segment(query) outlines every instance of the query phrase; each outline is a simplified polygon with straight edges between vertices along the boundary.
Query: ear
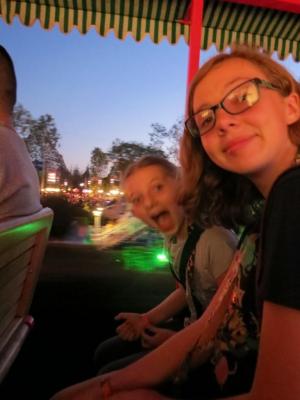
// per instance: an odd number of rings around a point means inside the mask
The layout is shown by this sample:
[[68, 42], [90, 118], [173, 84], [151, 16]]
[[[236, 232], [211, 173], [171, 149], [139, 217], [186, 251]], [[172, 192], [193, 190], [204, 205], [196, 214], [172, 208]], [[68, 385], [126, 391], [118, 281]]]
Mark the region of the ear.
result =
[[284, 100], [286, 106], [285, 109], [286, 119], [287, 125], [290, 125], [294, 123], [300, 119], [300, 99], [298, 94], [294, 92], [292, 92], [289, 96], [285, 97]]

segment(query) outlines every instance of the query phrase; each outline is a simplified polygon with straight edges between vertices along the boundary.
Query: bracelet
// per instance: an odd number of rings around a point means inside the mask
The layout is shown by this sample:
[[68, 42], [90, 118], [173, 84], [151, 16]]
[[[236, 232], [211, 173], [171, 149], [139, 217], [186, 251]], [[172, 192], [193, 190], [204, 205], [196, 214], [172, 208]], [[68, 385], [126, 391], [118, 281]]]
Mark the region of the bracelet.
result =
[[101, 400], [107, 400], [111, 397], [113, 393], [112, 388], [110, 382], [110, 381], [108, 378], [101, 381], [100, 382], [100, 388]]
[[142, 319], [144, 327], [145, 328], [149, 327], [151, 324], [147, 315], [148, 314], [141, 314]]

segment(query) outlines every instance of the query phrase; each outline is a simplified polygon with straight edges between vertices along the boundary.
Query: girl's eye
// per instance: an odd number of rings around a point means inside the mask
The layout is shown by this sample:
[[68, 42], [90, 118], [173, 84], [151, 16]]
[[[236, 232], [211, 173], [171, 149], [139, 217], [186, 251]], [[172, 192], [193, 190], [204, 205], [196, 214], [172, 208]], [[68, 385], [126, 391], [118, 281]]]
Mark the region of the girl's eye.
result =
[[200, 129], [200, 130], [210, 126], [214, 124], [214, 112], [210, 109], [206, 110], [204, 110], [199, 112], [195, 117], [196, 124]]
[[231, 104], [240, 104], [246, 102], [247, 102], [248, 96], [248, 92], [246, 91], [241, 91], [233, 93], [231, 95], [227, 100], [230, 101]]
[[255, 103], [254, 94], [255, 94], [253, 90], [251, 90], [251, 87], [246, 87], [248, 88], [241, 88], [241, 90], [232, 93], [232, 95], [228, 99], [231, 103], [232, 105], [237, 104], [235, 105], [240, 105], [244, 104], [251, 105], [254, 103]]
[[239, 103], [248, 102], [248, 92], [244, 92], [242, 93], [241, 93], [237, 96], [236, 101]]
[[202, 119], [201, 123], [201, 127], [204, 128], [211, 125], [212, 124], [214, 119], [212, 115], [210, 115], [206, 116], [206, 117]]

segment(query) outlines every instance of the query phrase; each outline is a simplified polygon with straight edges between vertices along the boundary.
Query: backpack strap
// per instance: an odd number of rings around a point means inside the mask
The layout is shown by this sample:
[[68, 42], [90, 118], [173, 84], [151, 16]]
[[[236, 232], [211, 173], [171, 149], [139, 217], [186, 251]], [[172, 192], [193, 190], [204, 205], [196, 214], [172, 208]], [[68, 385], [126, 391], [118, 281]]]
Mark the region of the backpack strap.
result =
[[201, 229], [197, 226], [193, 224], [188, 227], [188, 237], [183, 248], [180, 261], [179, 272], [179, 277], [177, 277], [177, 280], [182, 284], [185, 289], [186, 286], [186, 271], [190, 258], [196, 247], [196, 245], [203, 231], [202, 229]]
[[[196, 225], [189, 225], [188, 228], [188, 237], [185, 242], [181, 255], [179, 265], [179, 269], [178, 274], [174, 269], [172, 263], [170, 263], [170, 269], [172, 274], [177, 282], [179, 282], [186, 290], [186, 275], [187, 269], [193, 269], [195, 262], [196, 245], [200, 237], [204, 230]], [[203, 313], [203, 309], [202, 305], [198, 299], [193, 295], [192, 296], [194, 306], [198, 317]], [[190, 315], [190, 311], [188, 314]]]

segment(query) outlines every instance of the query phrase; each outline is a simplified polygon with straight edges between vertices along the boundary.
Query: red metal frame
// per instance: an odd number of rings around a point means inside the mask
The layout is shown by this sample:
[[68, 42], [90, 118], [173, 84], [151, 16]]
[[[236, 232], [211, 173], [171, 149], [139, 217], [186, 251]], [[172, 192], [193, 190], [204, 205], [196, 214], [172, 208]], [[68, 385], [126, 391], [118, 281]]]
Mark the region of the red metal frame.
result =
[[191, 2], [186, 13], [185, 18], [181, 23], [190, 24], [189, 49], [188, 66], [187, 81], [186, 100], [187, 97], [189, 86], [192, 79], [197, 71], [199, 67], [200, 58], [201, 42], [202, 30], [203, 8], [204, 0], [191, 0]]
[[200, 56], [201, 42], [202, 30], [203, 10], [203, 6], [204, 0], [192, 0], [189, 8], [190, 18], [190, 27], [189, 50], [189, 56], [188, 71], [187, 84], [189, 85], [192, 79], [199, 67]]
[[265, 8], [276, 9], [283, 11], [285, 11], [295, 13], [300, 13], [300, 1], [298, 0], [223, 0], [224, 2], [239, 3], [243, 4], [248, 5]]

